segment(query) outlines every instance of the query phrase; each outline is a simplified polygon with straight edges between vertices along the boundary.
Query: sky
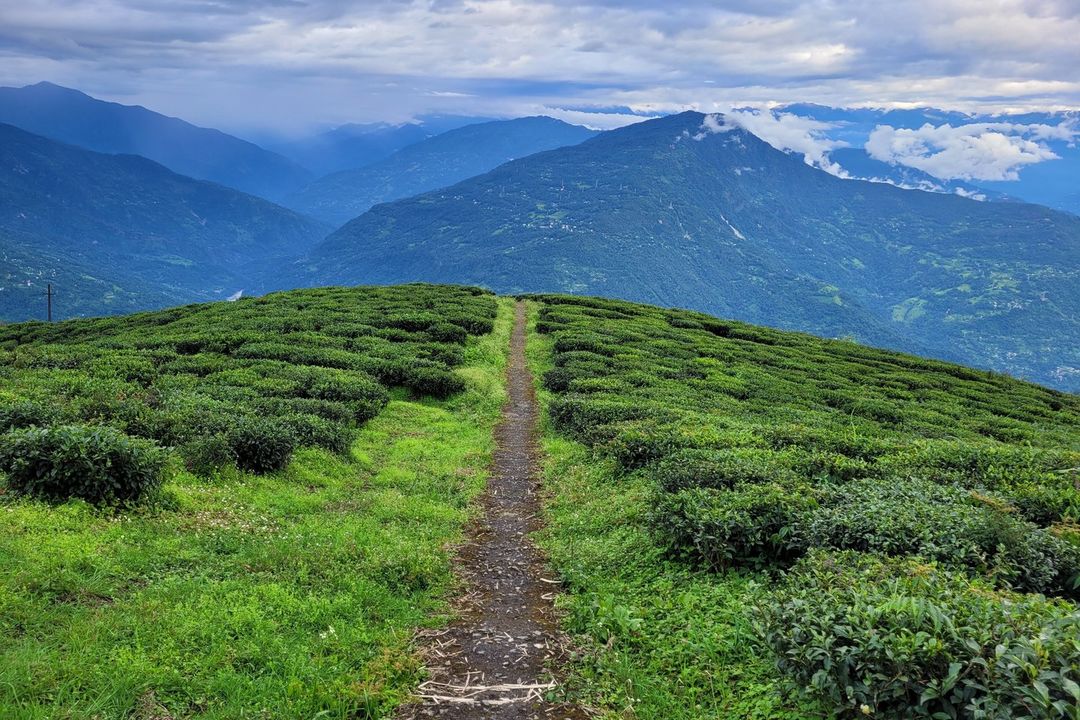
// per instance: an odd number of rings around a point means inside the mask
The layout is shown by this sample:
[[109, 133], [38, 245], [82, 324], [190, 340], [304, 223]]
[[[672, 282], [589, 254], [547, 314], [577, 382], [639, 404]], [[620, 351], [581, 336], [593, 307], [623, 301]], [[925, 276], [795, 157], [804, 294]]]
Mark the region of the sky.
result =
[[[511, 116], [542, 113], [600, 128], [627, 123], [627, 111], [647, 115], [691, 109], [708, 112], [789, 102], [898, 107], [922, 105], [969, 110], [1080, 109], [1080, 0], [623, 0], [369, 0], [0, 0], [0, 85], [23, 85], [47, 79], [111, 101], [136, 104], [222, 129], [293, 134], [346, 122], [401, 121], [425, 113]], [[879, 138], [881, 147], [903, 147], [904, 138]]]

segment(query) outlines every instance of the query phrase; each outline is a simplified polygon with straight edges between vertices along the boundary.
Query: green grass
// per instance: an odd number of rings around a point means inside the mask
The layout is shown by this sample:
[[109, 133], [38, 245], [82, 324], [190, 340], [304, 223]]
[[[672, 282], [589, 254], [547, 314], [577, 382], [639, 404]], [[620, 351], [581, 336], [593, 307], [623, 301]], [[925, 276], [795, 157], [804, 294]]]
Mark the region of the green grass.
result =
[[[546, 411], [542, 422], [546, 486], [549, 497], [546, 507], [547, 526], [538, 539], [569, 591], [559, 599], [566, 613], [566, 624], [584, 651], [572, 668], [571, 688], [586, 705], [603, 710], [606, 717], [694, 720], [705, 718], [804, 718], [822, 714], [811, 704], [781, 699], [775, 668], [757, 644], [744, 609], [756, 592], [757, 574], [732, 572], [721, 574], [696, 572], [666, 558], [650, 533], [647, 517], [653, 496], [652, 484], [643, 477], [623, 477], [612, 460], [596, 454], [582, 444], [558, 435]], [[531, 305], [528, 352], [530, 367], [538, 379], [551, 367], [551, 337], [535, 334], [536, 304]], [[553, 396], [538, 382], [538, 397], [545, 411]]]
[[0, 690], [0, 718], [150, 718], [164, 710], [176, 717], [223, 718], [383, 718], [416, 684], [420, 669], [409, 648], [415, 627], [445, 621], [444, 597], [452, 583], [447, 548], [459, 537], [473, 498], [482, 487], [493, 447], [492, 430], [502, 404], [505, 357], [512, 320], [511, 301], [501, 299], [493, 333], [469, 339], [457, 375], [466, 380], [466, 391], [444, 401], [411, 398], [404, 390], [394, 391], [386, 408], [360, 429], [348, 458], [314, 448], [299, 449], [286, 471], [259, 477], [228, 469], [208, 478], [179, 471], [154, 503], [129, 511], [98, 509], [77, 501], [54, 505], [0, 494]]
[[838, 342], [717, 320], [704, 315], [594, 298], [532, 297], [529, 354], [544, 412], [548, 525], [539, 538], [566, 586], [567, 625], [585, 650], [572, 669], [572, 689], [611, 717], [662, 718], [952, 717], [957, 718], [1073, 718], [1080, 698], [1080, 643], [1072, 634], [1080, 619], [1080, 548], [1075, 530], [1080, 506], [1074, 483], [1080, 452], [1078, 398], [989, 373]]

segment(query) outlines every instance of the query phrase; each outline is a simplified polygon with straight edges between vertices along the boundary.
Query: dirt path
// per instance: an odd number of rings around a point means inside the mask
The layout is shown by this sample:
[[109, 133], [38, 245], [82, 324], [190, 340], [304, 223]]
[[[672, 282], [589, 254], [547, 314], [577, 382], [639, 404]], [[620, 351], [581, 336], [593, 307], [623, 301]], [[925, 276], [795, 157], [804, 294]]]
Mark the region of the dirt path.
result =
[[564, 659], [565, 651], [552, 605], [555, 586], [528, 534], [539, 527], [539, 471], [536, 446], [538, 413], [532, 378], [525, 361], [525, 303], [517, 302], [507, 374], [508, 396], [497, 431], [492, 473], [483, 500], [484, 515], [469, 528], [468, 540], [458, 555], [457, 570], [465, 585], [465, 594], [453, 602], [458, 618], [447, 629], [424, 636], [426, 664], [431, 678], [419, 688], [420, 701], [403, 707], [398, 718], [430, 718], [527, 720], [556, 718], [577, 720], [589, 717], [576, 707], [544, 701], [544, 696], [556, 691], [551, 669]]

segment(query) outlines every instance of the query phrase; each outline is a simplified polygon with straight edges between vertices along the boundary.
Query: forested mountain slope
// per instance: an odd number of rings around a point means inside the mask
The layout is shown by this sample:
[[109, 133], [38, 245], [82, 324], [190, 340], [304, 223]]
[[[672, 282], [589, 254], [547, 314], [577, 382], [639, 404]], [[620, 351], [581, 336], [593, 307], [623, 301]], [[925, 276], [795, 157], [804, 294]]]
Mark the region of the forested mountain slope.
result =
[[157, 113], [140, 106], [130, 106], [99, 100], [79, 91], [44, 82], [19, 88], [0, 87], [0, 121], [49, 138], [100, 152], [134, 154], [151, 159], [180, 174], [211, 181], [267, 198], [276, 198], [297, 188], [311, 179], [311, 173], [287, 158], [246, 141], [214, 129], [198, 127], [182, 120]]
[[290, 282], [313, 284], [420, 280], [477, 283], [502, 291], [545, 290], [601, 294], [660, 304], [686, 306], [729, 317], [832, 336], [852, 335], [863, 342], [932, 354], [1065, 387], [1080, 385], [1080, 218], [1024, 203], [989, 203], [834, 177], [770, 146], [745, 131], [728, 126], [711, 131], [700, 113], [685, 113], [610, 131], [579, 145], [529, 156], [443, 190], [375, 207], [337, 231], [299, 264]]
[[317, 180], [281, 201], [284, 205], [332, 224], [339, 225], [361, 214], [375, 204], [415, 195], [431, 190], [448, 186], [465, 179], [488, 171], [510, 160], [559, 147], [576, 144], [595, 135], [595, 131], [546, 117], [528, 117], [509, 120], [480, 123], [449, 131], [403, 148], [381, 161], [359, 168], [331, 174]]
[[0, 249], [9, 259], [0, 296], [0, 318], [8, 321], [42, 316], [32, 310], [50, 277], [58, 284], [57, 317], [110, 313], [202, 299], [222, 298], [254, 285], [256, 275], [276, 266], [279, 258], [304, 252], [324, 236], [328, 227], [262, 199], [219, 185], [179, 175], [154, 162], [138, 156], [101, 154], [47, 139], [8, 125], [0, 125]]

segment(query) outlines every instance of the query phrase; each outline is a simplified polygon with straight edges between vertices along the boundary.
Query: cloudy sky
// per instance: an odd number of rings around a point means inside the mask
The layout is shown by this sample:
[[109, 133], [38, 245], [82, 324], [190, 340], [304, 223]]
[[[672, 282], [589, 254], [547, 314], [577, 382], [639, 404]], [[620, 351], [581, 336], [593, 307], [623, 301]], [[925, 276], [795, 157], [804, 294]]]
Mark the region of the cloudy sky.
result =
[[[296, 131], [316, 125], [381, 119], [400, 120], [426, 112], [509, 115], [543, 112], [579, 121], [587, 111], [592, 125], [619, 124], [621, 118], [604, 116], [627, 107], [644, 114], [693, 108], [709, 112], [749, 104], [807, 101], [838, 105], [928, 105], [969, 110], [1080, 108], [1080, 0], [547, 0], [367, 0], [0, 0], [0, 85], [22, 85], [46, 79], [116, 101], [142, 104], [201, 123], [230, 129]], [[890, 148], [904, 138], [881, 138]]]

